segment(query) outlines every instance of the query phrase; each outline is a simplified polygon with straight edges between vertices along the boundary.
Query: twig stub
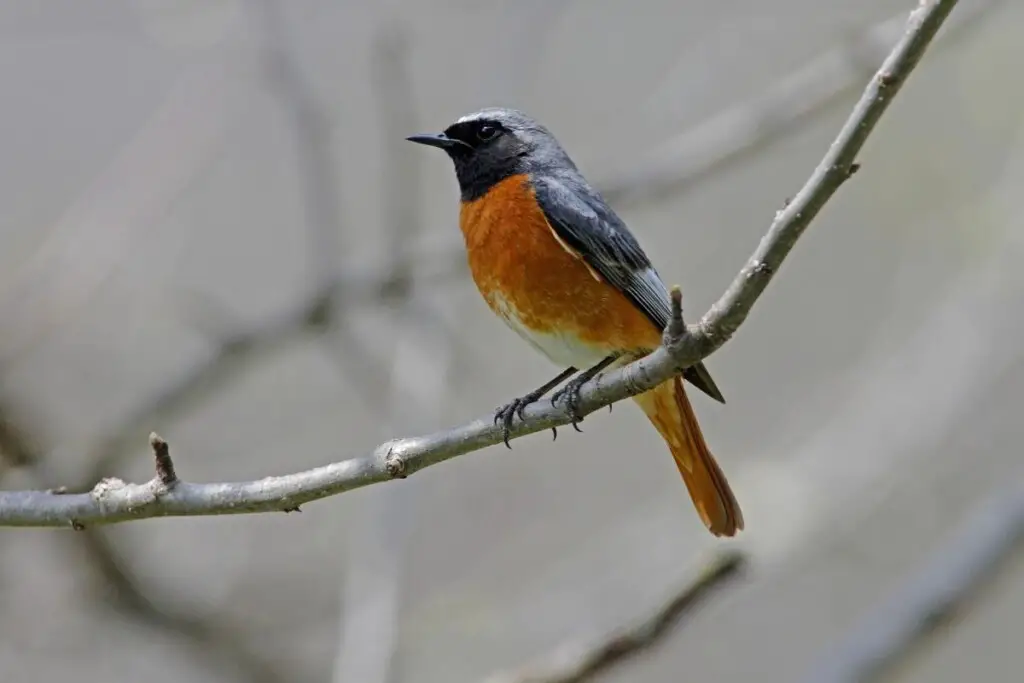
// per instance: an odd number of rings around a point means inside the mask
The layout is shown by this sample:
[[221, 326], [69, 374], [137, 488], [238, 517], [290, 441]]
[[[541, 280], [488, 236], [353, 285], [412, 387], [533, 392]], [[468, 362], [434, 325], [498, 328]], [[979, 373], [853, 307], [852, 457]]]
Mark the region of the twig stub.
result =
[[682, 318], [682, 297], [681, 288], [677, 285], [673, 285], [670, 291], [671, 313], [670, 318], [663, 335], [663, 343], [667, 346], [671, 346], [679, 343], [682, 338], [686, 335], [687, 331]]
[[169, 451], [169, 446], [167, 442], [154, 432], [150, 434], [149, 440], [154, 453], [157, 479], [165, 486], [169, 489], [176, 484], [178, 480]]

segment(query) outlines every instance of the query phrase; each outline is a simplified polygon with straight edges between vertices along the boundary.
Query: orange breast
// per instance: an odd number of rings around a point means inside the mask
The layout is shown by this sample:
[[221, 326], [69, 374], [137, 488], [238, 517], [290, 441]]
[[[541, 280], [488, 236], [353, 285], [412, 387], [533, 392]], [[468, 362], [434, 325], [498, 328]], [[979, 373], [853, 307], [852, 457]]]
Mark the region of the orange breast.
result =
[[492, 310], [503, 317], [514, 315], [518, 325], [541, 334], [557, 333], [576, 336], [581, 343], [610, 351], [636, 351], [653, 349], [660, 343], [661, 331], [622, 293], [599, 278], [578, 253], [557, 237], [537, 204], [527, 176], [512, 176], [499, 183], [480, 199], [462, 204], [459, 224], [465, 239], [469, 266], [476, 285]]

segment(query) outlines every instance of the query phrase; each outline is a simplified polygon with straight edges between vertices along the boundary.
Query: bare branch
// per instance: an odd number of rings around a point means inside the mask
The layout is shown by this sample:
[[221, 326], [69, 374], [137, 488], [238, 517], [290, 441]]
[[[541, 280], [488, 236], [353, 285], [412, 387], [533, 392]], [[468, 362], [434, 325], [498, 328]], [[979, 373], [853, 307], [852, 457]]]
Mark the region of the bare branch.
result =
[[[370, 61], [371, 79], [382, 135], [380, 149], [382, 172], [380, 186], [389, 189], [381, 197], [379, 230], [384, 236], [388, 256], [392, 298], [388, 305], [391, 330], [385, 336], [397, 342], [376, 354], [388, 353], [389, 376], [374, 378], [375, 386], [388, 388], [380, 428], [386, 436], [397, 424], [416, 431], [436, 426], [438, 414], [445, 402], [456, 335], [426, 308], [429, 300], [415, 281], [416, 241], [422, 229], [419, 206], [421, 180], [417, 158], [396, 132], [414, 129], [417, 109], [412, 85], [409, 36], [402, 25], [390, 25], [380, 31], [371, 45]], [[393, 680], [406, 580], [409, 563], [405, 561], [419, 505], [420, 489], [382, 488], [365, 497], [356, 511], [361, 521], [349, 527], [346, 542], [346, 564], [341, 581], [338, 639], [332, 675], [334, 682], [386, 683]]]
[[826, 154], [807, 182], [776, 218], [758, 248], [725, 293], [704, 317], [690, 336], [692, 353], [703, 358], [721, 346], [736, 330], [798, 239], [823, 206], [856, 169], [855, 158], [870, 134], [923, 54], [928, 45], [956, 4], [956, 0], [921, 0], [918, 8], [911, 13], [905, 33], [870, 82]]
[[339, 234], [342, 223], [336, 197], [340, 185], [331, 152], [331, 137], [328, 123], [294, 56], [282, 6], [274, 0], [259, 0], [253, 4], [264, 35], [261, 51], [271, 84], [280, 98], [294, 140], [297, 170], [309, 235], [312, 274], [317, 287], [332, 278], [340, 254]]
[[745, 566], [745, 558], [737, 552], [726, 552], [715, 557], [701, 569], [697, 576], [688, 581], [650, 614], [636, 623], [614, 632], [592, 643], [582, 643], [561, 648], [543, 661], [522, 670], [498, 674], [488, 677], [485, 683], [583, 683], [632, 657], [640, 654], [662, 641], [685, 616], [691, 615], [714, 592], [740, 576]]
[[[343, 223], [337, 192], [343, 187], [339, 178], [339, 167], [332, 151], [331, 127], [318, 98], [302, 72], [286, 22], [285, 4], [274, 0], [257, 0], [252, 3], [265, 34], [262, 50], [271, 82], [280, 98], [294, 144], [296, 170], [308, 234], [310, 269], [314, 292], [322, 291], [340, 269], [342, 227]], [[365, 350], [339, 314], [341, 302], [335, 297], [326, 301], [325, 322], [330, 318], [330, 324], [322, 327], [327, 339], [333, 342], [327, 349], [332, 352], [329, 357], [346, 373], [353, 376], [374, 402], [382, 402], [373, 380], [385, 371], [381, 363]]]
[[[827, 153], [804, 186], [776, 217], [757, 249], [722, 296], [696, 325], [688, 327], [684, 335], [668, 334], [662, 346], [647, 357], [592, 380], [582, 390], [578, 410], [582, 415], [650, 389], [720, 348], [734, 334], [808, 225], [855, 169], [855, 157], [954, 6], [957, 0], [923, 0], [910, 16], [905, 34], [868, 85]], [[503, 435], [489, 415], [444, 432], [392, 441], [379, 446], [372, 454], [289, 475], [248, 482], [208, 484], [179, 483], [170, 492], [158, 492], [152, 482], [137, 486], [109, 480], [87, 494], [56, 496], [40, 491], [0, 492], [0, 526], [65, 526], [71, 524], [100, 524], [148, 517], [246, 513], [282, 510], [359, 487], [409, 475], [428, 466], [498, 443]], [[526, 408], [525, 421], [512, 425], [511, 435], [517, 437], [569, 423], [572, 418], [564, 408], [546, 402]], [[668, 326], [673, 332], [682, 322], [677, 319]], [[679, 300], [681, 294], [675, 289], [672, 298]]]
[[229, 332], [216, 341], [214, 351], [191, 367], [179, 371], [174, 382], [162, 388], [150, 399], [142, 402], [136, 410], [129, 411], [90, 451], [94, 454], [89, 459], [93, 464], [90, 481], [95, 481], [114, 466], [135, 444], [140, 435], [139, 424], [170, 420], [182, 414], [196, 401], [239, 374], [261, 356], [278, 350], [301, 338], [315, 334], [331, 322], [331, 299], [342, 284], [335, 284], [301, 302], [290, 310], [258, 325]]
[[108, 535], [97, 530], [76, 535], [87, 560], [84, 564], [77, 556], [75, 567], [91, 574], [100, 587], [89, 595], [98, 607], [113, 611], [121, 617], [132, 620], [139, 626], [164, 633], [171, 640], [182, 644], [199, 660], [206, 662], [223, 672], [224, 677], [248, 683], [298, 683], [313, 680], [306, 672], [283, 666], [279, 659], [248, 643], [243, 630], [226, 619], [224, 613], [196, 614], [183, 609], [177, 599], [156, 597], [168, 593], [167, 585], [154, 589], [139, 578]]
[[[754, 98], [728, 108], [677, 135], [658, 143], [653, 152], [640, 160], [634, 169], [597, 179], [597, 186], [604, 197], [616, 207], [659, 198], [669, 194], [678, 196], [709, 177], [760, 151], [791, 132], [796, 131], [812, 117], [844, 97], [864, 81], [905, 29], [905, 15], [901, 12], [858, 33], [810, 59], [799, 68], [779, 79]], [[969, 26], [1000, 4], [1002, 0], [977, 0], [962, 7], [946, 25], [943, 40], [948, 41], [955, 30], [961, 36]]]
[[33, 255], [9, 277], [5, 272], [0, 289], [0, 312], [5, 324], [0, 339], [0, 361], [7, 364], [34, 348], [67, 321], [82, 312], [83, 306], [118, 266], [130, 247], [194, 178], [198, 170], [208, 163], [217, 142], [250, 86], [250, 74], [233, 59], [222, 65], [200, 64], [183, 75], [129, 143], [68, 208]]
[[982, 586], [1020, 545], [1024, 537], [1024, 489], [1019, 480], [980, 503], [920, 572], [914, 573], [890, 599], [873, 610], [841, 641], [823, 659], [806, 679], [806, 683], [854, 683], [875, 680], [889, 671], [903, 655], [962, 613]]
[[[166, 590], [149, 591], [133, 572], [112, 541], [99, 528], [74, 536], [87, 561], [76, 555], [74, 566], [90, 574], [103, 586], [91, 594], [99, 606], [113, 610], [143, 626], [164, 631], [172, 637], [179, 639], [199, 657], [215, 665], [235, 672], [238, 679], [253, 683], [275, 683], [305, 681], [308, 677], [292, 668], [285, 673], [278, 663], [245, 643], [240, 630], [219, 613], [211, 615], [190, 614], [178, 609], [174, 600], [160, 602], [152, 593], [165, 593]], [[19, 435], [18, 452], [24, 455], [21, 464], [28, 469], [30, 476], [37, 481], [52, 481], [53, 477], [43, 456], [34, 445], [29, 431], [7, 419], [7, 424], [0, 422], [0, 429]], [[7, 404], [0, 404], [0, 412], [6, 417], [17, 411]], [[56, 487], [49, 490], [54, 496], [66, 493], [66, 487]]]
[[0, 479], [9, 468], [23, 467], [30, 465], [38, 459], [38, 453], [25, 430], [20, 425], [21, 420], [12, 416], [14, 410], [7, 397], [1, 397], [0, 402]]

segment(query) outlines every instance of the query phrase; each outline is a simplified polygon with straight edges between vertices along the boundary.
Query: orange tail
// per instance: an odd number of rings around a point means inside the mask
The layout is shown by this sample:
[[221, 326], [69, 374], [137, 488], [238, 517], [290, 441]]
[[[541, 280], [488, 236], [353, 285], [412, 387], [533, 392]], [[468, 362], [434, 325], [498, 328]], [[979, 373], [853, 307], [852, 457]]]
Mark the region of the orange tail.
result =
[[685, 392], [681, 378], [676, 378], [634, 398], [667, 443], [698, 513], [712, 534], [719, 536], [733, 536], [744, 527], [742, 512], [725, 476], [707, 447], [692, 407]]

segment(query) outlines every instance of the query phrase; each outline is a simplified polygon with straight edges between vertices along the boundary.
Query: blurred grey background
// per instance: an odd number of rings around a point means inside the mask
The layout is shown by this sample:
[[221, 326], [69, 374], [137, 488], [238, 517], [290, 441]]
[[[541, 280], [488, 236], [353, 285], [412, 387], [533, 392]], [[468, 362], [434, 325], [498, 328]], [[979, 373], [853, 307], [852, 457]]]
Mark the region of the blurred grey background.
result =
[[[0, 487], [87, 487], [106, 474], [143, 481], [153, 475], [145, 437], [154, 429], [168, 439], [182, 478], [207, 481], [259, 478], [365, 453], [383, 439], [435, 430], [474, 418], [547, 379], [553, 369], [487, 311], [461, 265], [455, 181], [445, 158], [402, 141], [485, 105], [516, 105], [547, 123], [638, 234], [666, 281], [681, 284], [691, 320], [715, 300], [759, 241], [775, 211], [801, 186], [902, 27], [913, 0], [689, 2], [198, 0], [0, 2]], [[908, 584], [980, 502], [1022, 482], [1024, 379], [1024, 84], [1024, 4], [964, 0], [862, 153], [863, 168], [824, 210], [734, 340], [708, 361], [729, 404], [694, 399], [707, 436], [744, 506], [748, 528], [735, 542], [719, 542], [704, 532], [658, 434], [629, 403], [586, 419], [582, 434], [536, 435], [454, 460], [407, 479], [311, 504], [299, 515], [148, 521], [83, 533], [3, 530], [0, 534], [0, 681], [456, 682], [481, 680], [629, 622], [665, 600], [718, 548], [735, 545], [753, 560], [746, 577], [717, 594], [652, 650], [601, 675], [601, 681], [800, 681]], [[1024, 664], [1024, 560], [1015, 553], [952, 621], [885, 675], [893, 681], [1014, 681]]]

